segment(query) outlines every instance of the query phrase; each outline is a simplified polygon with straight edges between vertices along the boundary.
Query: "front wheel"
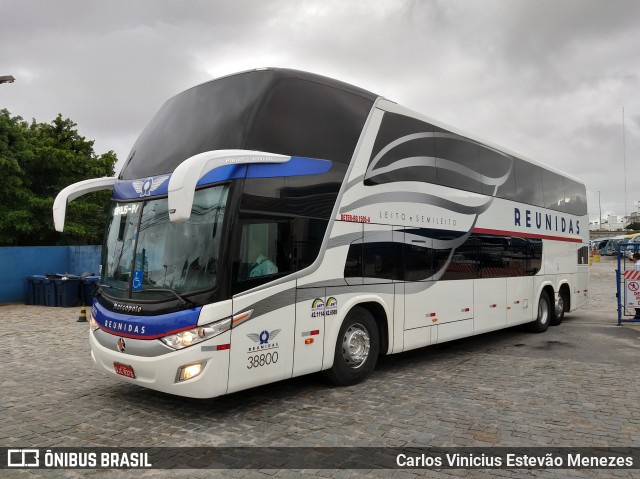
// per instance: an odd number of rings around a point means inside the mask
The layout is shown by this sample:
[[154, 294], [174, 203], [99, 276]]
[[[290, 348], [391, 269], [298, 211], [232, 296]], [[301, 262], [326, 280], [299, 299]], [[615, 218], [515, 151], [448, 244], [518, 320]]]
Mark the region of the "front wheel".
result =
[[539, 333], [545, 332], [548, 329], [550, 321], [552, 304], [546, 291], [542, 291], [539, 300], [538, 305], [538, 309], [537, 318], [532, 322], [528, 324], [528, 330], [532, 332]]
[[340, 329], [335, 348], [333, 366], [325, 372], [325, 376], [335, 385], [344, 386], [356, 384], [369, 374], [374, 368], [379, 352], [379, 337], [377, 325], [373, 317], [369, 311], [360, 307], [355, 307], [347, 315]]

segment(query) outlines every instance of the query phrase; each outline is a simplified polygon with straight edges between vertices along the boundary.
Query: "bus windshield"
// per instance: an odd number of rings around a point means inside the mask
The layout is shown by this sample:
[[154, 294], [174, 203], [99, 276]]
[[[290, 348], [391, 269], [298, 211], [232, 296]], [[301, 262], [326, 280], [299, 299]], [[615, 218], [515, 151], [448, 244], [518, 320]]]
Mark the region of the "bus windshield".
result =
[[[184, 223], [169, 223], [167, 198], [131, 203], [116, 203], [112, 210], [103, 251], [103, 283], [109, 296], [120, 298], [135, 298], [139, 300], [159, 300], [214, 288], [217, 283], [217, 274], [223, 222], [229, 188], [227, 184], [196, 191], [190, 219]], [[149, 294], [138, 295], [144, 292]]]

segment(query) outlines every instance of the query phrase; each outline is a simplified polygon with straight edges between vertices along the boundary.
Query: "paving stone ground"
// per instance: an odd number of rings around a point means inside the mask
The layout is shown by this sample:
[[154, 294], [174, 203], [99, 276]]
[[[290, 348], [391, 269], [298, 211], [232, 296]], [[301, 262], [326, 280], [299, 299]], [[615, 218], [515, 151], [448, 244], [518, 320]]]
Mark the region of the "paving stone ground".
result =
[[[640, 327], [633, 325], [616, 326], [614, 262], [605, 258], [591, 268], [590, 303], [584, 308], [566, 316], [564, 323], [541, 334], [532, 334], [516, 328], [382, 358], [372, 376], [361, 384], [347, 388], [330, 387], [315, 375], [289, 380], [211, 400], [197, 400], [174, 397], [117, 381], [96, 371], [90, 358], [86, 323], [76, 323], [79, 310], [18, 305], [0, 305], [0, 447], [197, 446], [363, 446], [442, 447], [477, 446], [599, 446], [640, 447]], [[340, 478], [363, 477], [397, 478], [504, 477], [640, 477], [640, 470], [340, 470], [335, 469], [283, 470], [184, 470], [180, 471], [30, 470], [0, 470], [0, 477], [123, 477], [192, 477], [277, 478], [299, 477]]]

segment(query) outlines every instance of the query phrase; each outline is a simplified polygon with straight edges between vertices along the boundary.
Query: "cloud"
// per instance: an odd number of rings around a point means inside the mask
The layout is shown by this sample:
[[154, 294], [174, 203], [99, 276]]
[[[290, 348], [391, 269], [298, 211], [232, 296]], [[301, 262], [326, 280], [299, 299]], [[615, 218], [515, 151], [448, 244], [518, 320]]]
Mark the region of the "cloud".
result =
[[[622, 106], [626, 112], [626, 151], [630, 173], [639, 170], [640, 136], [640, 65], [638, 59], [640, 2], [632, 1], [567, 0], [562, 2], [547, 0], [407, 1], [403, 0], [311, 1], [179, 1], [157, 0], [97, 2], [41, 1], [0, 3], [0, 74], [14, 74], [17, 83], [0, 86], [0, 105], [27, 118], [49, 121], [59, 113], [72, 118], [85, 136], [95, 139], [98, 152], [114, 149], [123, 160], [141, 129], [166, 99], [191, 86], [233, 72], [263, 66], [278, 66], [302, 69], [348, 81], [480, 137], [548, 163], [585, 180], [590, 191], [601, 191], [602, 206], [623, 215], [625, 201], [622, 184]], [[628, 191], [626, 202], [631, 205], [634, 193]]]

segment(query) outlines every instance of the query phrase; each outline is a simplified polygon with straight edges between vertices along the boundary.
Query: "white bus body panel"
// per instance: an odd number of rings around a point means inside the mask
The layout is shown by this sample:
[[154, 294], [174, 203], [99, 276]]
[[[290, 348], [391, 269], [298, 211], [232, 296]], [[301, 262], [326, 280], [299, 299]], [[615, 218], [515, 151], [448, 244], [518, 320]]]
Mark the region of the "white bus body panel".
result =
[[[533, 289], [533, 276], [523, 276], [525, 277], [506, 278], [507, 284], [507, 300], [506, 304], [507, 312], [507, 326], [511, 326], [524, 323], [530, 322], [534, 320], [533, 314], [537, 314], [537, 303], [532, 299]], [[536, 309], [532, 308], [533, 303], [536, 305]]]
[[506, 292], [507, 278], [488, 278], [473, 280], [474, 284], [474, 301], [475, 307], [474, 332], [476, 334], [507, 327]]
[[[324, 351], [325, 327], [326, 321], [331, 321], [337, 314], [337, 299], [333, 296], [327, 296], [325, 287], [318, 288], [298, 289], [296, 307], [293, 376], [317, 372], [322, 369]], [[326, 306], [329, 302], [333, 303], [331, 307]]]
[[404, 332], [404, 351], [408, 351], [414, 349], [430, 345], [434, 343], [435, 341], [437, 326], [427, 326], [429, 327], [424, 327], [406, 330]]
[[252, 317], [247, 321], [234, 326], [231, 331], [231, 341], [228, 388], [229, 393], [277, 381], [291, 377], [293, 366], [295, 323], [295, 282], [291, 281], [253, 292], [238, 295], [233, 298], [233, 309], [234, 315], [253, 309]]
[[588, 299], [589, 270], [589, 265], [578, 265], [578, 272], [576, 276], [576, 282], [573, 291], [571, 305], [571, 311], [582, 306], [587, 303]]

